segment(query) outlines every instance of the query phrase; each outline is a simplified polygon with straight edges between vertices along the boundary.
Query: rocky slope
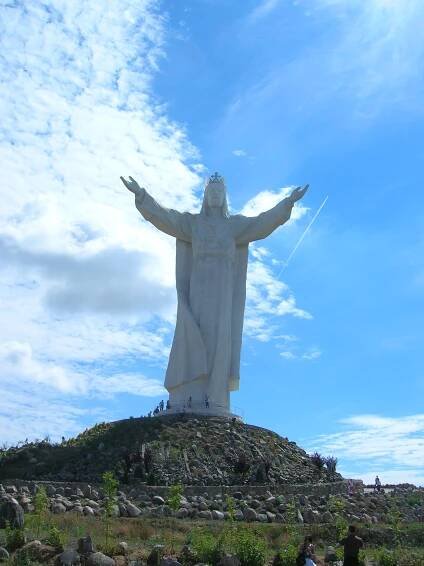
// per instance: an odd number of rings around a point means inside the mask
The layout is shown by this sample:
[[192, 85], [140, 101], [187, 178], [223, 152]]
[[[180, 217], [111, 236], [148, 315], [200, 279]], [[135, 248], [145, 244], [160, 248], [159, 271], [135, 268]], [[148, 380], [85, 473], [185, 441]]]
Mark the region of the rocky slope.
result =
[[320, 483], [342, 479], [339, 474], [330, 474], [325, 468], [319, 469], [308, 455], [294, 443], [271, 431], [229, 419], [214, 417], [181, 416], [169, 416], [133, 418], [116, 422], [99, 424], [85, 431], [74, 439], [55, 445], [45, 442], [33, 443], [5, 451], [0, 454], [0, 480], [11, 478], [99, 482], [104, 471], [113, 470], [122, 482], [143, 481], [151, 485], [170, 485], [180, 482], [186, 485], [223, 485], [305, 483]]

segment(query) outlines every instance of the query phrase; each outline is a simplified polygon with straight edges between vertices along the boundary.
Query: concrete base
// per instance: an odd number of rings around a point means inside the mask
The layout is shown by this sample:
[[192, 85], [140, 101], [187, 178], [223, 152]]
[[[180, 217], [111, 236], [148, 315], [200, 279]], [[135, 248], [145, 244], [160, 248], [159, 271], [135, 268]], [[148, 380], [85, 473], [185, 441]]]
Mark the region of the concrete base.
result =
[[195, 415], [217, 417], [223, 417], [231, 419], [235, 418], [240, 421], [242, 421], [242, 417], [229, 411], [226, 408], [211, 404], [207, 408], [204, 403], [200, 404], [192, 403], [192, 406], [190, 407], [186, 405], [176, 406], [171, 406], [171, 408], [167, 410], [162, 411], [155, 416], [174, 415], [178, 414]]

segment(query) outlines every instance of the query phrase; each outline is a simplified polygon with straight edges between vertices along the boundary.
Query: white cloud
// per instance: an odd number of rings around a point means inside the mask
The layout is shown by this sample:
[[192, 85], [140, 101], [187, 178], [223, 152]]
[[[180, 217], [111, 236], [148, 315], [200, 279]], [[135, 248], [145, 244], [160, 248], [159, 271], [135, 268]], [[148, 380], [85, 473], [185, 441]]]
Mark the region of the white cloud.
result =
[[293, 293], [285, 283], [277, 278], [269, 264], [272, 259], [269, 250], [261, 246], [252, 246], [251, 256], [248, 267], [247, 282], [247, 296], [244, 327], [245, 334], [262, 342], [266, 342], [279, 337], [278, 332], [282, 332], [275, 318], [289, 315], [303, 319], [311, 319], [312, 315], [307, 311], [298, 307]]
[[[264, 190], [260, 192], [247, 202], [240, 213], [247, 216], [255, 216], [270, 209], [276, 205], [290, 194], [295, 187], [285, 187], [276, 191]], [[291, 217], [287, 224], [293, 223], [303, 217], [309, 209], [300, 203], [296, 203], [292, 211]]]
[[247, 156], [247, 152], [245, 150], [241, 149], [236, 149], [232, 151], [232, 154], [237, 157], [245, 157]]
[[[16, 395], [15, 410], [24, 413], [29, 422], [17, 418], [10, 433], [0, 427], [0, 439], [27, 434], [40, 435], [50, 424], [59, 434], [75, 431], [79, 416], [87, 415], [78, 409], [75, 394], [91, 399], [122, 393], [150, 396], [163, 394], [162, 384], [141, 374], [134, 366], [140, 361], [165, 368], [175, 311], [174, 268], [174, 242], [141, 219], [134, 206], [133, 196], [120, 184], [119, 175], [132, 175], [165, 205], [188, 211], [199, 208], [198, 189], [205, 169], [182, 127], [170, 120], [151, 92], [151, 82], [163, 51], [164, 23], [155, 0], [111, 0], [106, 7], [77, 0], [69, 4], [56, 0], [47, 4], [36, 0], [29, 6], [14, 4], [1, 6], [1, 71], [0, 160], [2, 167], [0, 226], [0, 251], [3, 258], [0, 288], [0, 340], [3, 365], [0, 380], [0, 418], [3, 425], [13, 410], [13, 383], [19, 383], [22, 396]], [[249, 271], [249, 303], [251, 316], [246, 325], [259, 340], [267, 340], [272, 327], [268, 322], [269, 316], [289, 314], [307, 319], [310, 315], [296, 306], [293, 295], [283, 283], [277, 282], [265, 263], [266, 249], [258, 247]], [[277, 192], [264, 191], [247, 205], [250, 214], [275, 204], [288, 189]], [[292, 216], [300, 219], [305, 209], [297, 205]], [[52, 403], [40, 403], [42, 388]]]
[[[357, 415], [341, 420], [342, 431], [317, 437], [313, 442], [314, 447], [343, 459], [343, 467], [347, 469], [352, 468], [352, 464], [356, 464], [354, 473], [370, 478], [377, 469], [383, 477], [399, 478], [399, 481], [409, 481], [403, 478], [415, 476], [421, 478], [420, 483], [424, 483], [422, 480], [424, 475], [423, 463], [424, 459], [424, 414], [418, 414], [409, 416], [393, 418], [374, 415]], [[361, 462], [362, 472], [357, 471], [357, 462]]]
[[[74, 396], [98, 397], [122, 393], [149, 396], [163, 394], [161, 383], [143, 376], [133, 366], [136, 359], [163, 365], [169, 349], [170, 325], [175, 315], [174, 243], [139, 218], [131, 195], [121, 184], [118, 176], [131, 174], [168, 205], [192, 210], [199, 203], [195, 192], [200, 181], [196, 150], [188, 143], [184, 130], [168, 119], [151, 94], [151, 79], [163, 51], [163, 19], [154, 0], [137, 2], [111, 0], [106, 8], [76, 0], [65, 5], [58, 0], [47, 5], [36, 0], [27, 7], [18, 4], [2, 5], [2, 29], [0, 151], [2, 170], [0, 233], [2, 268], [0, 296], [2, 374], [0, 378], [1, 417], [3, 425], [12, 410], [14, 385], [27, 392], [15, 396], [15, 412], [23, 411], [28, 424], [17, 418], [7, 432], [1, 426], [0, 438], [27, 434], [41, 435], [41, 428], [75, 431], [77, 419], [86, 413], [79, 411]], [[40, 388], [53, 403], [40, 403]], [[159, 328], [153, 323], [156, 315], [163, 319]], [[54, 418], [50, 413], [52, 409], [61, 413]]]
[[[422, 76], [417, 71], [422, 65], [424, 46], [419, 34], [412, 32], [416, 27], [416, 23], [424, 19], [424, 4], [419, 0], [411, 0], [407, 2], [400, 0], [371, 0], [359, 3], [354, 0], [320, 0], [311, 7], [309, 2], [302, 0], [299, 5], [303, 5], [309, 14], [318, 17], [324, 13], [332, 18], [338, 32], [334, 39], [337, 43], [337, 49], [332, 50], [326, 49], [326, 54], [330, 54], [328, 70], [331, 75], [331, 81], [326, 81], [338, 92], [342, 90], [351, 94], [354, 98], [359, 114], [367, 116], [374, 115], [386, 107], [401, 105], [415, 111], [420, 111], [419, 103], [423, 92]], [[367, 102], [372, 100], [372, 106]]]
[[281, 0], [260, 0], [253, 10], [249, 13], [248, 18], [248, 22], [253, 24], [264, 18], [274, 11], [279, 4]]

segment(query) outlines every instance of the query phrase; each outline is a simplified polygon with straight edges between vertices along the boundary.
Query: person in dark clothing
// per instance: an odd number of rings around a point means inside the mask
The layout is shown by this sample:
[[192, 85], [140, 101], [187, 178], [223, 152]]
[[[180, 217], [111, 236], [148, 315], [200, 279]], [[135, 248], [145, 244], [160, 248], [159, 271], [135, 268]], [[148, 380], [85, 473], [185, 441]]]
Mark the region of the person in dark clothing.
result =
[[348, 534], [345, 538], [341, 540], [339, 544], [344, 546], [344, 559], [343, 566], [359, 566], [359, 552], [364, 544], [362, 539], [356, 535], [356, 527], [353, 525], [349, 526]]

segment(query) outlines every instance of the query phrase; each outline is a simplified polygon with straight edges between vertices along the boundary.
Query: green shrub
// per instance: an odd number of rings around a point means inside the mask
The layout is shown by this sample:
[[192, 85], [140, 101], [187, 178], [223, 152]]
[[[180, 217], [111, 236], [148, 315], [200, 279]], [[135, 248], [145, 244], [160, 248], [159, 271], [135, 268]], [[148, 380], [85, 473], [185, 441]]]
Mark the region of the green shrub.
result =
[[275, 557], [273, 562], [273, 566], [296, 566], [296, 559], [298, 554], [298, 550], [296, 546], [291, 544], [283, 548]]
[[181, 501], [183, 494], [184, 489], [182, 484], [178, 484], [170, 486], [169, 491], [168, 500], [168, 504], [174, 511], [178, 511], [180, 507]]
[[199, 562], [207, 564], [218, 564], [222, 550], [222, 539], [215, 536], [210, 532], [207, 529], [194, 529], [190, 534], [190, 544], [197, 557]]
[[48, 515], [49, 499], [46, 490], [44, 486], [40, 486], [37, 491], [34, 498], [34, 518], [35, 528], [37, 539], [40, 535], [41, 526], [48, 523]]
[[235, 505], [233, 497], [232, 497], [228, 495], [226, 497], [226, 509], [228, 513], [228, 520], [232, 522], [235, 521]]
[[65, 533], [55, 526], [51, 525], [49, 530], [47, 536], [45, 540], [47, 544], [59, 549], [63, 548], [65, 541]]
[[228, 533], [226, 538], [231, 540], [225, 543], [226, 550], [229, 550], [231, 553], [236, 554], [240, 561], [242, 566], [262, 566], [266, 560], [266, 552], [267, 548], [266, 543], [262, 537], [251, 529], [240, 527], [242, 528], [231, 529]]
[[117, 491], [119, 483], [112, 471], [108, 471], [103, 473], [102, 478], [102, 488], [104, 492], [105, 496], [104, 511], [103, 517], [105, 529], [105, 544], [108, 548], [110, 544], [109, 537], [110, 539], [110, 519], [112, 515], [113, 509], [117, 499]]
[[26, 542], [26, 537], [25, 532], [23, 528], [14, 528], [10, 526], [8, 521], [5, 528], [5, 541], [7, 549], [12, 552], [23, 546]]
[[385, 548], [381, 548], [374, 551], [373, 556], [374, 559], [379, 566], [397, 566], [397, 560], [393, 552], [388, 550]]
[[397, 566], [422, 566], [424, 563], [424, 550], [413, 550], [409, 548], [398, 548], [395, 553], [397, 560]]

